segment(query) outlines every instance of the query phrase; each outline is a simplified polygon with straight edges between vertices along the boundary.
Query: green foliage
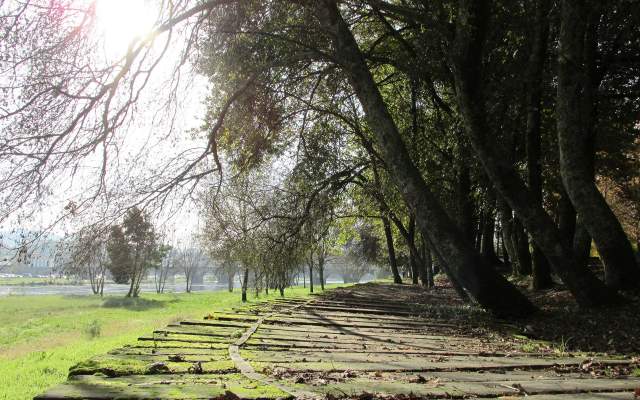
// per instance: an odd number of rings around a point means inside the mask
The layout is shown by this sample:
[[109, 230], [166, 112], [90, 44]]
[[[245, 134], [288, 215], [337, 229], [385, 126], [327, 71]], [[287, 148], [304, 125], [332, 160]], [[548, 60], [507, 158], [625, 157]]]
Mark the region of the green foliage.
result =
[[107, 246], [107, 250], [110, 261], [108, 264], [108, 269], [115, 283], [122, 284], [128, 283], [130, 278], [129, 270], [130, 268], [130, 255], [129, 250], [123, 229], [119, 225], [115, 225], [111, 229]]
[[112, 226], [107, 246], [107, 250], [110, 260], [108, 267], [116, 283], [131, 283], [132, 290], [128, 295], [137, 296], [139, 282], [148, 268], [155, 267], [160, 263], [163, 256], [169, 251], [169, 247], [159, 245], [154, 227], [148, 215], [135, 206], [127, 212], [121, 225]]

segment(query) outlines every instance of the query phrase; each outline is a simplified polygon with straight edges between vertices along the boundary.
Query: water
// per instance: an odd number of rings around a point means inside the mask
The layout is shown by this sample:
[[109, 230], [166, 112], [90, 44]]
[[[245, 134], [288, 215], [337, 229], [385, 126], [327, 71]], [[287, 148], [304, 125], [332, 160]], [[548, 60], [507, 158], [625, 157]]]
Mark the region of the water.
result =
[[[92, 293], [90, 284], [64, 285], [35, 285], [0, 285], [0, 296], [17, 295], [91, 295]], [[227, 290], [228, 286], [226, 283], [222, 284], [209, 282], [202, 284], [192, 284], [192, 292], [207, 291], [216, 291]], [[104, 294], [120, 294], [124, 295], [129, 292], [129, 284], [121, 284], [107, 283], [104, 287]], [[176, 293], [186, 292], [186, 288], [184, 283], [166, 283], [164, 293]], [[151, 282], [141, 284], [141, 293], [156, 293], [155, 285]], [[341, 280], [328, 279], [326, 284], [335, 283], [342, 283]], [[234, 288], [239, 288], [240, 285], [238, 281]], [[364, 279], [359, 282], [366, 282], [371, 279]]]
[[[91, 286], [88, 284], [80, 284], [78, 285], [0, 285], [0, 296], [15, 295], [92, 295]], [[214, 291], [227, 290], [228, 284], [208, 283], [202, 284], [192, 284], [192, 292], [205, 291]], [[129, 289], [129, 284], [119, 284], [107, 283], [104, 287], [104, 294], [126, 294]], [[184, 283], [171, 284], [167, 283], [165, 286], [165, 293], [176, 292], [185, 292], [186, 287]], [[156, 293], [154, 283], [143, 283], [140, 288], [142, 293]]]

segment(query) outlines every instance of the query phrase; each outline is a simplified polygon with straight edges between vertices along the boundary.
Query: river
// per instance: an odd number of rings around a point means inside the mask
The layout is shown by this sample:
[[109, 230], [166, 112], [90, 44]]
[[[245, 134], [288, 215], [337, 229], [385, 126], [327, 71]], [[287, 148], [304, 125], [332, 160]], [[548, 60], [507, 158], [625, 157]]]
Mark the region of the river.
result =
[[[15, 295], [86, 295], [92, 294], [91, 287], [89, 284], [66, 285], [61, 285], [53, 284], [49, 285], [41, 284], [34, 284], [32, 285], [0, 285], [0, 296]], [[192, 284], [192, 291], [196, 292], [201, 291], [212, 291], [227, 290], [227, 284], [207, 283], [202, 284]], [[129, 289], [129, 284], [120, 284], [106, 283], [104, 289], [104, 294], [126, 294]], [[185, 292], [185, 284], [181, 283], [173, 284], [167, 283], [165, 287], [165, 292]], [[155, 287], [153, 283], [141, 283], [141, 292], [155, 293]]]

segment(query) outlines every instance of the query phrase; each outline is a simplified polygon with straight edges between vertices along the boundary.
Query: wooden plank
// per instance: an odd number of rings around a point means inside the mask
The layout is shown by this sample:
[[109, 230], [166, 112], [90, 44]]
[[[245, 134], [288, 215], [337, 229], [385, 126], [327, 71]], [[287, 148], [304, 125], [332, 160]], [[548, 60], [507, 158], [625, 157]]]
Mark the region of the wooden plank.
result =
[[163, 343], [164, 346], [173, 345], [176, 347], [180, 347], [181, 344], [195, 344], [208, 345], [202, 347], [219, 348], [228, 348], [228, 343], [210, 340], [188, 339], [177, 339], [158, 337], [141, 337], [137, 340], [141, 342]]
[[328, 348], [337, 343], [359, 346], [365, 344], [368, 346], [376, 346], [389, 349], [400, 346], [410, 346], [423, 348], [427, 350], [456, 350], [460, 348], [469, 349], [476, 349], [481, 353], [486, 346], [479, 342], [475, 341], [467, 341], [445, 342], [428, 338], [400, 339], [393, 339], [390, 337], [380, 337], [365, 335], [360, 336], [354, 335], [316, 335], [306, 334], [290, 335], [266, 332], [260, 331], [251, 338], [268, 341], [281, 342], [288, 344], [309, 343], [320, 344], [326, 344]]
[[274, 387], [249, 380], [238, 374], [220, 375], [196, 375], [182, 374], [178, 375], [136, 376], [113, 378], [107, 378], [96, 376], [78, 376], [61, 385], [59, 385], [36, 397], [35, 400], [78, 400], [82, 399], [99, 400], [124, 399], [206, 399], [227, 398], [259, 399], [270, 398], [289, 398], [287, 394]]
[[407, 324], [371, 323], [345, 322], [317, 319], [269, 319], [264, 321], [264, 325], [273, 325], [277, 326], [288, 325], [321, 327], [332, 327], [348, 329], [355, 329], [366, 328], [378, 330], [391, 330], [407, 332], [420, 332], [439, 325], [429, 324]]
[[[395, 357], [381, 361], [377, 361], [373, 354], [368, 362], [366, 357], [360, 357], [353, 355], [356, 353], [326, 353], [324, 359], [319, 361], [313, 361], [309, 359], [305, 361], [299, 360], [294, 355], [289, 358], [285, 355], [272, 359], [257, 358], [253, 363], [258, 370], [275, 363], [286, 365], [286, 368], [295, 371], [329, 371], [333, 370], [342, 371], [350, 370], [359, 371], [414, 371], [419, 372], [442, 371], [471, 371], [500, 369], [505, 370], [515, 369], [532, 370], [547, 368], [552, 368], [556, 366], [567, 367], [577, 367], [581, 365], [582, 360], [569, 358], [559, 359], [552, 359], [513, 357], [479, 357], [475, 358], [454, 356], [430, 357]], [[604, 365], [628, 365], [628, 362], [616, 360], [601, 360]]]
[[332, 317], [328, 317], [321, 315], [311, 315], [303, 317], [290, 317], [279, 314], [265, 320], [268, 322], [280, 322], [286, 324], [292, 323], [295, 324], [309, 324], [312, 322], [316, 322], [347, 326], [379, 326], [394, 327], [398, 329], [412, 329], [431, 328], [435, 327], [440, 328], [452, 328], [459, 329], [455, 325], [442, 323], [429, 322], [428, 320], [406, 319], [393, 319], [393, 320], [378, 318], [361, 318], [357, 316]]
[[[633, 380], [607, 379], [550, 379], [513, 381], [455, 382], [429, 381], [423, 383], [393, 382], [381, 380], [357, 379], [321, 384], [300, 385], [320, 392], [340, 396], [346, 394], [356, 397], [360, 394], [367, 393], [378, 395], [395, 395], [399, 394], [419, 396], [427, 398], [491, 398], [507, 396], [521, 398], [525, 396], [539, 395], [538, 399], [545, 398], [541, 396], [552, 396], [556, 399], [566, 398], [567, 395], [572, 396], [586, 394], [597, 397], [595, 392], [609, 393], [614, 392], [622, 392], [628, 396], [627, 400], [632, 400], [633, 390], [640, 382]], [[602, 399], [608, 397], [598, 397]]]
[[358, 336], [367, 336], [383, 338], [396, 338], [400, 336], [407, 339], [414, 338], [426, 338], [432, 340], [439, 340], [444, 343], [451, 340], [456, 341], [471, 341], [478, 342], [478, 339], [468, 336], [459, 335], [455, 336], [450, 336], [420, 331], [382, 330], [378, 330], [374, 328], [361, 328], [356, 331], [351, 331], [334, 326], [322, 327], [315, 327], [311, 330], [306, 327], [300, 327], [293, 325], [261, 325], [258, 332], [276, 332], [284, 334], [325, 335], [342, 335], [347, 336], [351, 335]]

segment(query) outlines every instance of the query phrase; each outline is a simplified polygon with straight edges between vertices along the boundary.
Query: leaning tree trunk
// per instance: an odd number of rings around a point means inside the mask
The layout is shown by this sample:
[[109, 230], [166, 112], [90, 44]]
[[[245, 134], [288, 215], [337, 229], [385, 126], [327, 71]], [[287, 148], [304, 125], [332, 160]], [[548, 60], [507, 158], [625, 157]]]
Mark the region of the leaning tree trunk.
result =
[[480, 305], [500, 316], [529, 316], [535, 309], [528, 299], [493, 268], [479, 257], [447, 214], [434, 195], [430, 191], [420, 172], [411, 160], [400, 133], [391, 116], [353, 35], [340, 13], [335, 0], [320, 0], [313, 3], [323, 27], [332, 36], [335, 55], [362, 105], [366, 118], [396, 185], [407, 203], [414, 210], [419, 228], [424, 235], [430, 235], [437, 249], [448, 262], [449, 271], [464, 287]]
[[505, 160], [493, 135], [487, 120], [484, 96], [482, 90], [482, 49], [490, 16], [487, 0], [460, 0], [457, 19], [455, 41], [453, 46], [453, 70], [458, 106], [465, 126], [465, 130], [476, 153], [494, 186], [509, 204], [533, 238], [535, 242], [543, 251], [556, 272], [581, 306], [586, 307], [604, 305], [619, 301], [619, 297], [609, 289], [590, 272], [578, 267], [573, 259], [572, 249], [563, 246], [559, 232], [553, 221], [540, 205], [531, 201], [531, 194], [513, 166]]
[[[584, 268], [587, 268], [591, 252], [592, 238], [589, 232], [583, 223], [581, 217], [577, 215], [575, 231], [572, 244], [575, 257], [576, 263]], [[605, 268], [605, 275], [606, 273], [606, 266]]]
[[594, 83], [590, 78], [590, 68], [594, 65], [596, 40], [595, 35], [589, 29], [589, 11], [584, 1], [570, 0], [563, 0], [561, 8], [561, 25], [559, 39], [559, 58], [557, 105], [557, 132], [560, 151], [560, 171], [565, 188], [580, 220], [593, 239], [605, 266], [605, 281], [611, 288], [637, 288], [640, 281], [640, 270], [637, 266], [631, 245], [619, 221], [596, 186], [589, 160], [592, 153], [588, 147], [593, 131], [595, 106]]
[[[532, 195], [532, 200], [542, 206], [542, 177], [541, 154], [541, 103], [543, 88], [542, 84], [544, 68], [547, 51], [547, 44], [549, 25], [549, 0], [539, 0], [536, 5], [535, 25], [531, 53], [528, 64], [527, 79], [527, 102], [526, 145], [527, 167], [527, 182]], [[550, 265], [540, 248], [532, 241], [532, 272], [533, 278], [532, 285], [534, 290], [540, 290], [550, 288], [552, 284]]]
[[440, 270], [441, 270], [447, 275], [452, 286], [458, 295], [461, 301], [468, 304], [471, 300], [468, 294], [465, 290], [461, 284], [451, 272], [450, 273], [449, 267], [446, 262], [438, 251], [435, 247], [432, 240], [427, 236], [425, 238], [432, 250], [433, 260], [437, 261]]
[[560, 190], [559, 196], [560, 195], [557, 206], [557, 217], [559, 230], [561, 235], [566, 246], [572, 247], [576, 230], [576, 218], [577, 216], [574, 208], [565, 191], [563, 185]]
[[392, 232], [390, 223], [387, 217], [383, 216], [382, 219], [384, 230], [388, 251], [388, 255], [390, 266], [394, 281], [397, 285], [402, 283], [402, 279], [399, 273], [395, 251]]

